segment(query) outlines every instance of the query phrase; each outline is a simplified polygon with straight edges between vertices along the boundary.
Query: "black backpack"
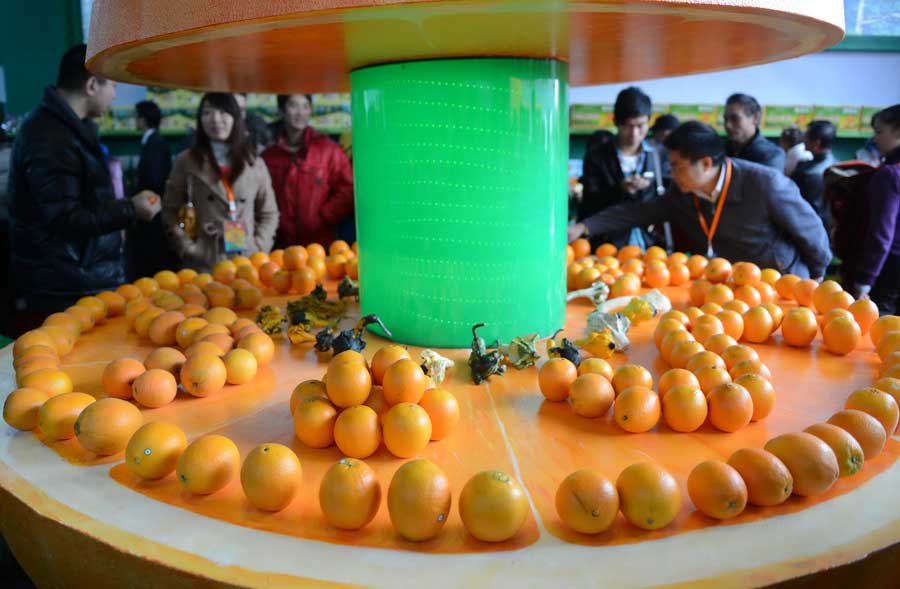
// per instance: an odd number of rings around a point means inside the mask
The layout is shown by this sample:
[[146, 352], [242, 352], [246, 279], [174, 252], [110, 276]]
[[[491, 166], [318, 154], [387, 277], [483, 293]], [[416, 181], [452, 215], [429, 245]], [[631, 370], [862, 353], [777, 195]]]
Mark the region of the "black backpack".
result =
[[841, 260], [840, 270], [841, 280], [846, 289], [852, 287], [856, 281], [854, 273], [861, 250], [866, 239], [868, 219], [868, 189], [871, 176], [878, 169], [857, 159], [836, 164], [827, 169], [824, 175], [824, 203], [832, 215], [831, 245], [834, 255]]

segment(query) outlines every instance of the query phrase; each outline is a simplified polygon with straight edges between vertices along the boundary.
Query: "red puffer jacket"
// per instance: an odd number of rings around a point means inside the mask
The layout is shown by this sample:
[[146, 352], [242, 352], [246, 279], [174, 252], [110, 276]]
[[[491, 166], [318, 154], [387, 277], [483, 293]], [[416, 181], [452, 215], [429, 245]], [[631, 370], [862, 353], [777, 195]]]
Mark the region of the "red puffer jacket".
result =
[[276, 239], [276, 247], [283, 248], [292, 245], [317, 242], [326, 246], [335, 239], [335, 230], [338, 223], [350, 215], [353, 210], [353, 181], [351, 164], [339, 146], [324, 135], [307, 126], [303, 136], [303, 148], [292, 152], [283, 136], [276, 143], [265, 150], [261, 155], [268, 167], [280, 212], [280, 221]]

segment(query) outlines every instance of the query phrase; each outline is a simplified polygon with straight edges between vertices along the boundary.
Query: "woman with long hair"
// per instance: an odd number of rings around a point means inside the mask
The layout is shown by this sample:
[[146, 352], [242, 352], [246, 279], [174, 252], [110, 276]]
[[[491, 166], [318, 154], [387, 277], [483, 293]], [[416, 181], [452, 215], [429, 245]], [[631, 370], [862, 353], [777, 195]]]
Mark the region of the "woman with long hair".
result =
[[201, 99], [197, 115], [196, 136], [193, 146], [177, 156], [167, 186], [162, 219], [173, 247], [185, 266], [208, 272], [218, 261], [238, 255], [248, 255], [258, 251], [269, 252], [272, 247], [279, 220], [279, 213], [269, 174], [264, 162], [254, 154], [249, 144], [237, 101], [229, 93], [206, 93]]

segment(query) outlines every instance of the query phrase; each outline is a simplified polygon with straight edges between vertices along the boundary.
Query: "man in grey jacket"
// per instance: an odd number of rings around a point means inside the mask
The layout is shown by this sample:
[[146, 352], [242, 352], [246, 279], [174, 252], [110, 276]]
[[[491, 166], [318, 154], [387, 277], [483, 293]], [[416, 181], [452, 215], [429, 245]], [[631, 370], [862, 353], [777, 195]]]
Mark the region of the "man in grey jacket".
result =
[[796, 185], [780, 171], [743, 160], [726, 158], [723, 141], [710, 126], [694, 121], [679, 126], [665, 141], [670, 155], [673, 183], [665, 197], [642, 203], [620, 205], [604, 210], [568, 228], [568, 237], [571, 242], [581, 236], [670, 221], [680, 231], [691, 252], [709, 256], [721, 256], [734, 262], [746, 261], [804, 278], [822, 278], [831, 259], [828, 237], [816, 212], [800, 195]]

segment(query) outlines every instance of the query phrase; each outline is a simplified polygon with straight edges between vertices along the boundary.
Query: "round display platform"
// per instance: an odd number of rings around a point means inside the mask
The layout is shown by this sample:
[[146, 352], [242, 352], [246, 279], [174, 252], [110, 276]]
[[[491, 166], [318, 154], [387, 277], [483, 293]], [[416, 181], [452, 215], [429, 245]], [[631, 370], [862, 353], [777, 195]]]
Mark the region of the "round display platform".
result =
[[[295, 346], [277, 340], [275, 360], [247, 384], [204, 398], [182, 396], [161, 409], [143, 410], [144, 421], [165, 420], [179, 424], [191, 440], [213, 431], [230, 437], [245, 456], [256, 444], [275, 442], [291, 446], [303, 464], [303, 484], [295, 501], [281, 513], [264, 513], [249, 506], [237, 481], [211, 496], [197, 497], [183, 493], [173, 474], [156, 483], [139, 482], [122, 463], [122, 454], [102, 459], [83, 450], [74, 439], [45, 445], [37, 434], [0, 426], [0, 525], [16, 556], [40, 587], [157, 587], [242, 586], [292, 587], [346, 585], [396, 586], [725, 587], [762, 586], [816, 573], [816, 584], [848, 564], [900, 541], [900, 464], [900, 441], [896, 437], [856, 475], [840, 479], [826, 494], [812, 498], [792, 497], [779, 507], [751, 508], [724, 524], [703, 516], [692, 506], [685, 487], [688, 474], [699, 461], [725, 458], [741, 447], [759, 447], [776, 434], [802, 430], [841, 409], [849, 391], [871, 384], [879, 361], [867, 339], [846, 358], [827, 354], [818, 338], [811, 349], [788, 348], [777, 335], [763, 345], [752, 345], [773, 373], [777, 399], [773, 414], [734, 433], [723, 433], [706, 424], [693, 434], [676, 433], [663, 424], [643, 434], [627, 434], [608, 416], [594, 420], [574, 416], [569, 404], [545, 401], [537, 386], [537, 368], [510, 371], [479, 386], [472, 386], [464, 349], [444, 352], [457, 362], [443, 385], [460, 400], [461, 421], [450, 437], [429, 444], [419, 456], [436, 462], [450, 477], [454, 503], [444, 531], [435, 539], [418, 545], [404, 541], [392, 530], [384, 500], [374, 521], [358, 532], [341, 532], [326, 524], [317, 503], [319, 484], [325, 470], [342, 456], [336, 448], [312, 450], [295, 439], [288, 401], [292, 388], [306, 378], [320, 378], [326, 369], [308, 345]], [[676, 521], [661, 530], [646, 533], [619, 518], [607, 532], [590, 538], [565, 529], [554, 510], [554, 495], [560, 482], [575, 469], [591, 468], [614, 480], [625, 466], [641, 460], [654, 460], [673, 474], [681, 487], [683, 503]], [[508, 542], [489, 545], [466, 534], [455, 503], [467, 478], [484, 469], [503, 469], [523, 483], [531, 508], [526, 525]], [[124, 318], [114, 318], [85, 333], [63, 363], [77, 390], [101, 396], [100, 374], [110, 360], [127, 355], [142, 359], [153, 347], [126, 329]], [[631, 350], [614, 356], [611, 364], [638, 363], [650, 369], [656, 381], [666, 369], [652, 342], [656, 320], [634, 327]], [[381, 448], [368, 460], [384, 488], [403, 461]], [[574, 301], [567, 306], [567, 335], [581, 337], [591, 304]], [[5, 397], [14, 386], [10, 346], [0, 352], [0, 389]], [[687, 307], [687, 287], [665, 289], [677, 309]], [[370, 335], [364, 354], [369, 359], [384, 342]], [[897, 583], [895, 566], [882, 581]]]
[[152, 1], [134, 0], [97, 0], [93, 6], [88, 61], [90, 69], [110, 78], [138, 84], [258, 92], [331, 92], [349, 89], [349, 72], [364, 66], [426, 59], [475, 56], [551, 58], [569, 62], [569, 84], [588, 85], [712, 71], [785, 59], [821, 50], [838, 42], [843, 37], [843, 2], [839, 0], [804, 1], [772, 0], [539, 1], [519, 0], [406, 1], [402, 0], [290, 0], [212, 3], [205, 0]]

